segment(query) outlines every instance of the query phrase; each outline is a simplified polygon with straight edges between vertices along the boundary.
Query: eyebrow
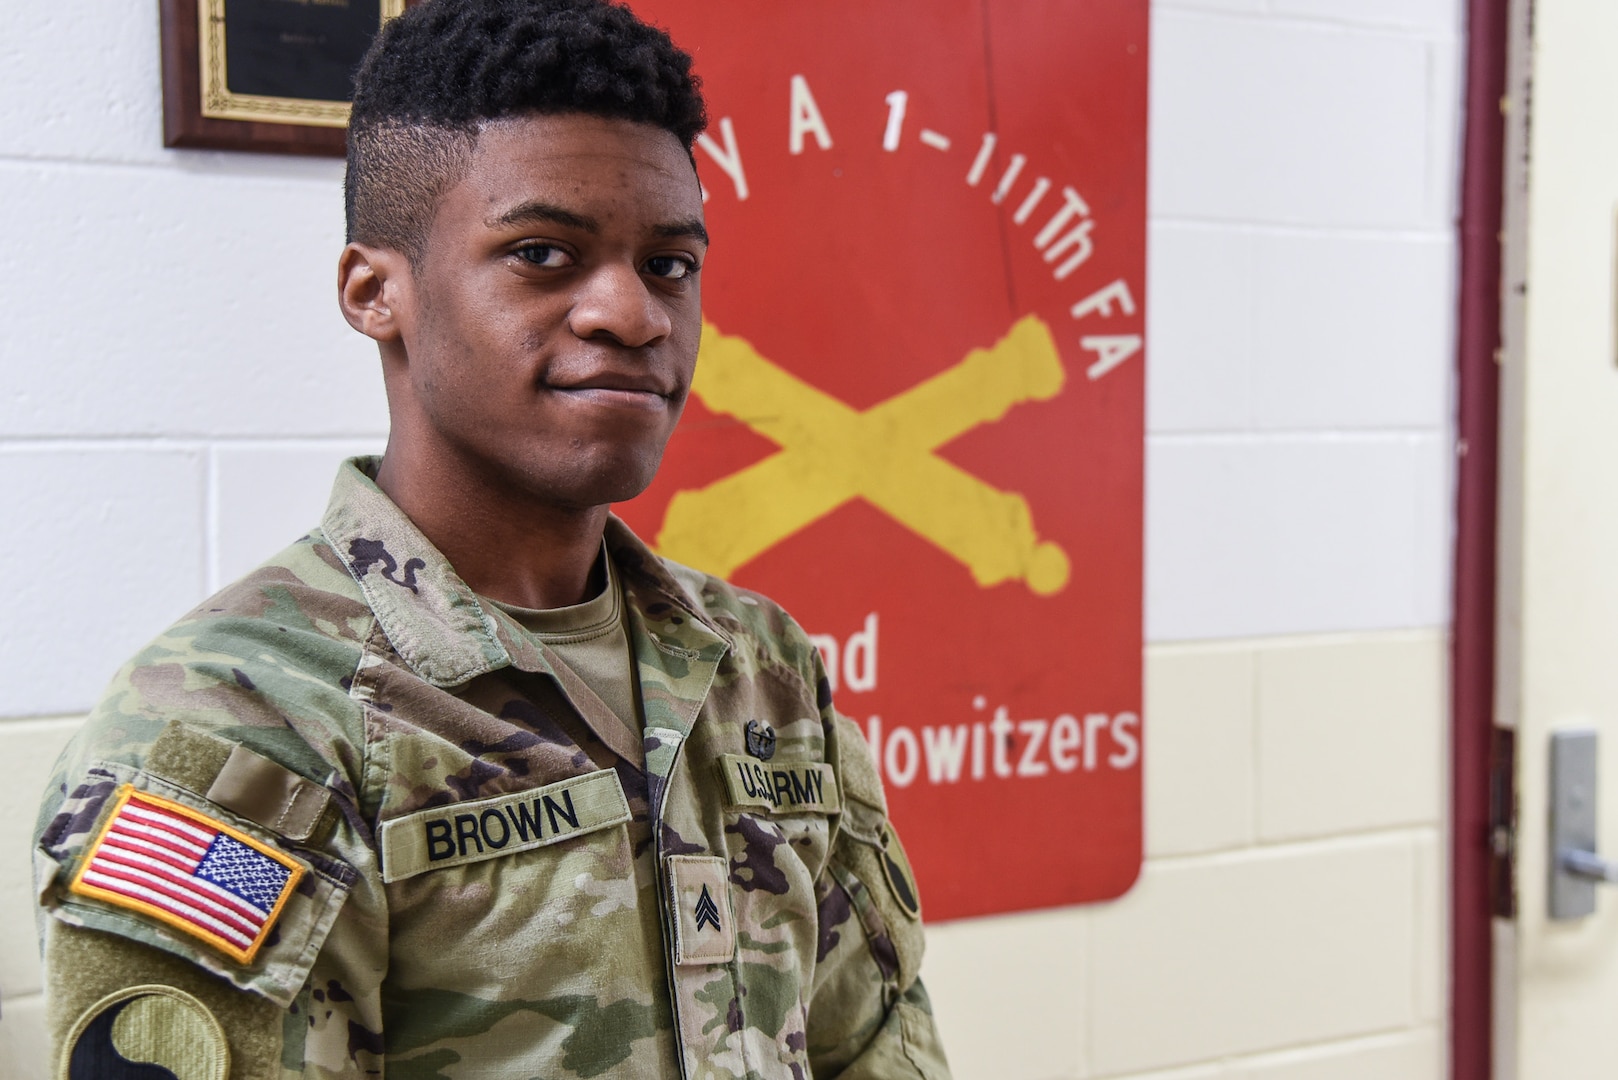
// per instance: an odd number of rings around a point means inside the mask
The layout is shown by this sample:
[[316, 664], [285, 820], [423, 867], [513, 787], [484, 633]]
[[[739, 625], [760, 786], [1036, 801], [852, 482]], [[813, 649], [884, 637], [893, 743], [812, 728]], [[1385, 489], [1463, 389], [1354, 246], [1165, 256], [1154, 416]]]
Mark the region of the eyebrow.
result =
[[490, 220], [486, 223], [495, 228], [524, 224], [555, 224], [578, 229], [594, 234], [600, 232], [600, 224], [594, 218], [576, 213], [555, 205], [536, 201], [530, 201], [519, 204]]
[[659, 237], [670, 238], [695, 238], [705, 245], [710, 244], [709, 235], [702, 221], [694, 219], [688, 221], [661, 225], [654, 227], [653, 233]]
[[[528, 224], [553, 224], [576, 229], [593, 234], [601, 233], [601, 223], [595, 218], [577, 213], [556, 205], [537, 201], [529, 201], [518, 205], [489, 220], [487, 224], [493, 229]], [[700, 218], [654, 226], [652, 232], [660, 238], [693, 238], [707, 245], [710, 237]]]

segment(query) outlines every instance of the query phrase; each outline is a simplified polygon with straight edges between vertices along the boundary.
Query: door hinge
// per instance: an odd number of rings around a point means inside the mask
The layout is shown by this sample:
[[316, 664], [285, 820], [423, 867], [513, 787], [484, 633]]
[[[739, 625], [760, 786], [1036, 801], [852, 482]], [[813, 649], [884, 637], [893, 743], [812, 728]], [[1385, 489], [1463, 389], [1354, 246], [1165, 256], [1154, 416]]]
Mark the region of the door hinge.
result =
[[1515, 776], [1515, 729], [1494, 727], [1491, 734], [1489, 801], [1489, 890], [1491, 913], [1496, 918], [1512, 919], [1516, 916], [1515, 863], [1517, 844], [1517, 806]]

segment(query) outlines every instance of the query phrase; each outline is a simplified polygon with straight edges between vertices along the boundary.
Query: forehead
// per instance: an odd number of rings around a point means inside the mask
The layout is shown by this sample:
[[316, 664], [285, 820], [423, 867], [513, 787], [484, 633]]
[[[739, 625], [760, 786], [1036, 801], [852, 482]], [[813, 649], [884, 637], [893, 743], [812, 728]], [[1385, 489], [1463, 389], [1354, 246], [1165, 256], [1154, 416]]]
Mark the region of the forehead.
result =
[[461, 211], [491, 220], [526, 202], [539, 201], [584, 212], [655, 225], [663, 221], [701, 219], [701, 195], [693, 163], [681, 141], [669, 131], [651, 125], [581, 114], [519, 116], [488, 122], [482, 128], [465, 176], [447, 195], [447, 201], [462, 203]]

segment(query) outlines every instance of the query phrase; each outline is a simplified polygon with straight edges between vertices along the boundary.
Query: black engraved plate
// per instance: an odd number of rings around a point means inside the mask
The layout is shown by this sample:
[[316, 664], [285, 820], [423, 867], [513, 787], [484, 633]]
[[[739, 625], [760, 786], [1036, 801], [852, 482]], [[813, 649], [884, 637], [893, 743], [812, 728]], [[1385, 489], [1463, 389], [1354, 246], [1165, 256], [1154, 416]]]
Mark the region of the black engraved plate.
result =
[[353, 75], [382, 21], [382, 0], [224, 0], [226, 83], [230, 94], [336, 102], [351, 101]]

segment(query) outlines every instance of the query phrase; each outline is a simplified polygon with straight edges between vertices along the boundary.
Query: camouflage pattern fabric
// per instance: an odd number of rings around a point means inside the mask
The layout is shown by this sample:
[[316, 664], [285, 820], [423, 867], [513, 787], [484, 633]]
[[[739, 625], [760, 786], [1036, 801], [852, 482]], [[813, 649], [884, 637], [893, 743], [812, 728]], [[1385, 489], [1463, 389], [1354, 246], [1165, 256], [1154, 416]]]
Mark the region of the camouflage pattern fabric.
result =
[[[948, 1077], [926, 996], [917, 976], [922, 930], [881, 877], [887, 811], [859, 729], [835, 715], [818, 653], [793, 621], [766, 599], [656, 557], [614, 518], [606, 541], [625, 584], [626, 616], [643, 702], [645, 771], [635, 767], [624, 724], [508, 615], [482, 603], [369, 477], [374, 459], [344, 464], [320, 528], [190, 613], [125, 666], [61, 760], [43, 801], [35, 860], [43, 929], [103, 940], [116, 956], [175, 956], [209, 973], [218, 994], [252, 997], [278, 1062], [233, 1064], [233, 1075], [426, 1079], [651, 1076], [698, 1078]], [[292, 855], [306, 869], [252, 962], [243, 964], [194, 936], [68, 888], [117, 793], [126, 786], [194, 809]], [[83, 976], [66, 961], [83, 950], [45, 949], [53, 994]]]

